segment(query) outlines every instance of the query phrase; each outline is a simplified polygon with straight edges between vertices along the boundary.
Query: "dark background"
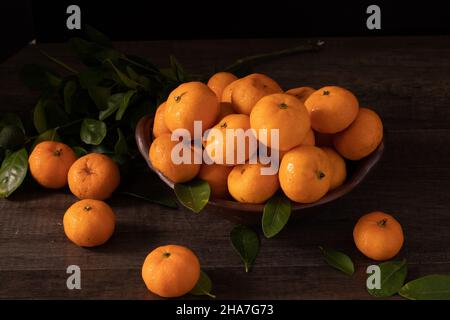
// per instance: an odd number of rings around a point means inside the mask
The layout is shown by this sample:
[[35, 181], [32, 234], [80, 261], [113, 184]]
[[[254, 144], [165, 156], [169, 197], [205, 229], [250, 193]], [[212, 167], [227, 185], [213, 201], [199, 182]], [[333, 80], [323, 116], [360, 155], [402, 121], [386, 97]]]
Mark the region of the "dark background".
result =
[[[90, 24], [106, 33], [114, 40], [190, 39], [207, 38], [272, 38], [302, 37], [406, 35], [435, 35], [450, 34], [450, 11], [446, 10], [444, 1], [422, 1], [418, 2], [402, 1], [360, 1], [356, 4], [340, 1], [289, 1], [285, 0], [269, 1], [185, 1], [180, 3], [173, 1], [91, 1], [61, 0], [57, 1], [4, 0], [0, 1], [0, 38], [2, 42], [0, 54], [1, 60], [13, 53], [33, 39], [42, 42], [64, 41], [78, 33], [66, 29], [66, 7], [71, 4], [78, 4], [81, 8], [82, 22]], [[366, 8], [372, 3], [381, 7], [382, 30], [367, 30], [366, 25]]]

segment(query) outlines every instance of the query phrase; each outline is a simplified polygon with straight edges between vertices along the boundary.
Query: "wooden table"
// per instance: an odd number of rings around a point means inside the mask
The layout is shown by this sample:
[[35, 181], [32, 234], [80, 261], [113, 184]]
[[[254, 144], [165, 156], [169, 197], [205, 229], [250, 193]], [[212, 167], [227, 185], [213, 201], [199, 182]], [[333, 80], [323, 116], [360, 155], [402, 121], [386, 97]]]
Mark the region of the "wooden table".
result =
[[[361, 214], [380, 209], [392, 214], [403, 224], [406, 238], [400, 257], [408, 259], [409, 279], [432, 273], [450, 273], [450, 50], [450, 37], [391, 37], [387, 38], [340, 38], [326, 39], [326, 45], [322, 52], [288, 56], [260, 65], [255, 69], [273, 77], [285, 88], [303, 85], [317, 87], [332, 84], [349, 88], [359, 97], [361, 105], [373, 107], [384, 120], [386, 149], [384, 157], [373, 173], [354, 191], [333, 203], [295, 214], [300, 216], [272, 240], [262, 239], [262, 248], [252, 272], [246, 274], [240, 260], [230, 245], [229, 234], [233, 224], [214, 215], [212, 207], [198, 215], [183, 209], [173, 210], [118, 195], [109, 201], [118, 216], [117, 232], [106, 245], [93, 249], [83, 249], [75, 246], [66, 239], [61, 223], [64, 212], [76, 199], [66, 190], [56, 191], [27, 187], [6, 200], [0, 200], [0, 298], [88, 298], [153, 299], [157, 298], [146, 290], [140, 275], [140, 268], [147, 253], [159, 245], [174, 243], [188, 246], [198, 254], [202, 267], [211, 276], [217, 298], [285, 299], [371, 299], [365, 288], [366, 267], [373, 262], [358, 253], [352, 241], [352, 228]], [[263, 40], [218, 40], [124, 43], [117, 43], [117, 47], [128, 53], [143, 55], [161, 66], [167, 64], [167, 55], [173, 53], [190, 70], [201, 72], [216, 65], [226, 65], [241, 56], [291, 47], [301, 41], [292, 39], [267, 39]], [[37, 97], [20, 83], [17, 73], [21, 65], [33, 61], [49, 63], [33, 48], [28, 47], [0, 65], [0, 110], [28, 112], [34, 105]], [[349, 253], [356, 265], [356, 271], [352, 278], [324, 264], [318, 245], [326, 245]], [[66, 267], [72, 264], [80, 265], [82, 272], [82, 289], [69, 291], [66, 287]], [[61, 59], [75, 65], [75, 59], [64, 44], [42, 44], [41, 48]], [[146, 170], [142, 180], [143, 188], [150, 188], [157, 178]]]

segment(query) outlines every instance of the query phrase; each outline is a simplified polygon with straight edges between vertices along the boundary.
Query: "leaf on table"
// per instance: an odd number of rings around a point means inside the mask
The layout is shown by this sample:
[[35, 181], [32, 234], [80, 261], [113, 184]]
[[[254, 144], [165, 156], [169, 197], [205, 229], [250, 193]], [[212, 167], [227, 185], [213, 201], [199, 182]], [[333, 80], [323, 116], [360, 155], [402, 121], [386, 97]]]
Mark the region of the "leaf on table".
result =
[[126, 111], [130, 104], [131, 99], [132, 99], [136, 92], [135, 90], [131, 90], [125, 93], [124, 94], [122, 100], [117, 111], [115, 119], [118, 121], [122, 120], [123, 117]]
[[412, 300], [450, 300], [450, 275], [428, 275], [423, 277], [416, 279], [407, 283], [400, 289], [399, 294], [405, 298]]
[[141, 85], [128, 77], [127, 75], [117, 68], [111, 60], [112, 59], [105, 59], [105, 63], [109, 65], [114, 70], [122, 84], [127, 87], [132, 89], [136, 89]]
[[42, 133], [38, 136], [35, 139], [32, 145], [30, 150], [32, 150], [36, 147], [35, 146], [44, 141], [61, 141], [61, 139], [58, 133], [56, 128], [52, 128]]
[[117, 191], [119, 192], [115, 192], [115, 194], [131, 196], [132, 197], [144, 200], [149, 202], [152, 203], [164, 206], [170, 208], [175, 209], [179, 208], [178, 207], [177, 203], [174, 198], [169, 195], [162, 194], [158, 192], [156, 193], [148, 193], [144, 194], [143, 192]]
[[22, 147], [25, 141], [25, 135], [22, 129], [19, 127], [15, 125], [6, 125], [8, 126], [0, 127], [0, 148], [2, 148], [8, 150], [16, 150]]
[[88, 154], [87, 150], [82, 147], [78, 146], [76, 146], [72, 147], [72, 148], [77, 157], [78, 158], [83, 156], [87, 154]]
[[28, 154], [25, 148], [23, 148], [15, 152], [8, 154], [4, 159], [0, 168], [0, 198], [6, 198], [10, 196], [22, 183], [27, 173], [28, 169]]
[[92, 86], [88, 88], [88, 91], [89, 95], [94, 102], [98, 109], [102, 110], [108, 108], [108, 102], [111, 95], [111, 93], [110, 88], [103, 87], [99, 86]]
[[74, 106], [74, 99], [77, 89], [77, 85], [76, 81], [72, 80], [68, 81], [67, 81], [64, 87], [63, 94], [65, 111], [69, 114], [71, 113]]
[[407, 274], [407, 269], [406, 260], [401, 261], [390, 261], [384, 262], [378, 265], [380, 269], [381, 274], [380, 285], [380, 289], [368, 289], [368, 292], [372, 295], [378, 297], [389, 297], [397, 293], [402, 287], [406, 278]]
[[34, 109], [33, 114], [33, 122], [36, 129], [38, 133], [42, 133], [52, 128], [64, 125], [70, 121], [70, 119], [66, 112], [62, 109], [60, 105], [55, 101], [53, 99], [41, 98]]
[[179, 183], [175, 184], [174, 189], [176, 195], [181, 204], [193, 212], [198, 213], [206, 206], [209, 200], [210, 194], [210, 187], [208, 183], [199, 179], [196, 179], [186, 183]]
[[88, 24], [87, 24], [83, 26], [83, 29], [90, 41], [91, 41], [105, 47], [111, 47], [113, 46], [111, 41], [106, 35], [95, 28]]
[[212, 298], [216, 298], [216, 296], [211, 293], [212, 289], [212, 283], [208, 275], [202, 270], [200, 270], [200, 275], [199, 279], [194, 287], [189, 293], [189, 294], [199, 296], [204, 296], [204, 295], [208, 296]]
[[82, 88], [87, 89], [91, 87], [99, 85], [102, 80], [104, 79], [105, 75], [105, 73], [103, 69], [98, 67], [97, 68], [93, 67], [91, 68], [87, 68], [79, 72], [78, 77], [80, 84]]
[[61, 77], [54, 72], [48, 68], [37, 64], [26, 64], [21, 68], [20, 75], [21, 80], [31, 89], [37, 89], [42, 91], [49, 90], [49, 89], [54, 90], [59, 87], [62, 81]]
[[326, 262], [331, 266], [351, 276], [354, 272], [354, 265], [352, 261], [349, 256], [339, 251], [330, 248], [322, 247], [320, 246], [319, 248], [321, 251]]
[[99, 120], [86, 118], [82, 122], [80, 130], [80, 137], [83, 142], [87, 144], [94, 145], [98, 145], [102, 142], [105, 137], [107, 132], [107, 128], [105, 122]]
[[268, 238], [272, 237], [279, 233], [284, 227], [287, 223], [290, 217], [291, 213], [291, 202], [285, 195], [281, 194], [277, 194], [270, 199], [268, 201], [264, 207], [262, 219], [262, 227], [264, 235]]
[[245, 226], [241, 225], [236, 225], [232, 230], [230, 234], [231, 241], [234, 249], [238, 253], [242, 260], [244, 264], [245, 268], [245, 272], [248, 272], [251, 266], [254, 262], [258, 254], [260, 246], [259, 238], [256, 232], [249, 228]]
[[187, 75], [184, 69], [177, 59], [172, 55], [170, 55], [170, 64], [173, 74], [174, 75], [176, 80], [180, 82], [185, 82]]
[[13, 125], [19, 127], [25, 135], [25, 129], [22, 122], [20, 118], [17, 114], [13, 113], [5, 113], [0, 116], [0, 131], [3, 127]]
[[126, 139], [122, 132], [120, 128], [117, 128], [118, 135], [118, 139], [115, 145], [115, 154], [118, 155], [124, 155], [128, 153], [128, 147]]

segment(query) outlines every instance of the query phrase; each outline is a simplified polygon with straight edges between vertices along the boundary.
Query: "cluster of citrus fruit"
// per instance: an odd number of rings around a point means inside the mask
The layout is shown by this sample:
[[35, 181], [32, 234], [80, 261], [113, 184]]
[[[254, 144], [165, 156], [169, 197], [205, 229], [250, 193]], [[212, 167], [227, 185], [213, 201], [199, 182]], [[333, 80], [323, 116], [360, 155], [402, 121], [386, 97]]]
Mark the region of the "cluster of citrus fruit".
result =
[[[186, 182], [197, 177], [209, 183], [213, 197], [226, 199], [230, 196], [239, 202], [259, 204], [263, 203], [275, 194], [280, 187], [288, 198], [298, 203], [309, 203], [317, 201], [329, 191], [343, 184], [346, 178], [346, 164], [344, 159], [357, 160], [364, 158], [374, 151], [383, 139], [383, 127], [379, 116], [373, 111], [367, 108], [361, 108], [355, 95], [343, 88], [334, 86], [327, 86], [317, 90], [310, 87], [301, 87], [283, 91], [276, 81], [265, 75], [255, 73], [239, 79], [231, 73], [219, 72], [212, 76], [206, 84], [199, 82], [190, 82], [182, 84], [170, 93], [167, 100], [158, 107], [153, 122], [153, 142], [150, 147], [149, 156], [153, 167], [175, 183]], [[223, 139], [209, 139], [208, 133], [202, 138], [205, 150], [213, 150], [208, 155], [213, 164], [179, 163], [175, 164], [171, 159], [171, 153], [177, 142], [171, 140], [171, 133], [178, 129], [185, 129], [194, 137], [194, 121], [202, 121], [202, 131], [212, 128], [223, 131], [230, 129], [254, 130], [254, 131], [278, 129], [279, 141], [274, 145], [270, 138], [263, 142], [273, 152], [278, 152], [281, 162], [277, 175], [262, 175], [260, 169], [265, 166], [259, 161], [252, 163], [225, 162], [214, 154], [214, 150], [222, 150], [221, 155], [233, 154], [236, 161], [238, 154], [237, 143], [227, 144], [227, 134], [223, 134]], [[239, 149], [246, 161], [251, 156], [247, 144], [244, 149]], [[191, 148], [192, 155], [196, 152], [195, 148]], [[208, 148], [212, 143], [215, 148]]]

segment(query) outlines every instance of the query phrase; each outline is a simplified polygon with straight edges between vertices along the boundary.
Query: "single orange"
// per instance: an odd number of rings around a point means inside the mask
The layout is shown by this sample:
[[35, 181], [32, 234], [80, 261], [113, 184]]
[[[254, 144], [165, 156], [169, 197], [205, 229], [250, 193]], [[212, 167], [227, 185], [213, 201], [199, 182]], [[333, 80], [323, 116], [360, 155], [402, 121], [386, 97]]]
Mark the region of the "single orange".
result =
[[222, 96], [220, 100], [222, 102], [231, 103], [232, 101], [232, 93], [235, 87], [240, 81], [242, 79], [238, 79], [229, 84], [223, 89]]
[[115, 190], [120, 185], [120, 172], [118, 167], [114, 161], [108, 156], [98, 153], [90, 153], [80, 158], [73, 163], [68, 173], [68, 177], [69, 187], [72, 193], [80, 199], [90, 199], [103, 200], [109, 198]]
[[31, 174], [36, 181], [41, 185], [47, 188], [58, 189], [67, 185], [67, 174], [71, 166], [76, 160], [77, 158], [73, 150], [65, 144], [53, 141], [45, 141], [36, 145], [29, 157], [29, 166]]
[[187, 83], [183, 83], [171, 92], [166, 102], [165, 123], [168, 129], [172, 132], [177, 129], [187, 129], [194, 140], [194, 121], [201, 121], [203, 131], [213, 126], [219, 112], [219, 102], [214, 92], [206, 85], [200, 82], [189, 82]]
[[[180, 142], [171, 140], [171, 134], [163, 134], [154, 140], [150, 147], [149, 154], [150, 160], [154, 168], [160, 171], [165, 176], [176, 183], [186, 182], [193, 179], [198, 173], [200, 169], [200, 164], [194, 164], [194, 151], [189, 145], [190, 155], [189, 163], [183, 163], [177, 164], [172, 161], [172, 150]], [[183, 157], [183, 150], [181, 149], [179, 156]]]
[[311, 125], [313, 129], [322, 133], [335, 133], [343, 130], [349, 126], [355, 119], [358, 113], [359, 105], [357, 98], [349, 91], [343, 88], [332, 86], [328, 86], [320, 89], [311, 94], [305, 102], [305, 105], [311, 117]]
[[280, 87], [276, 87], [272, 84], [266, 83], [266, 79], [264, 78], [253, 76], [248, 76], [241, 79], [237, 82], [233, 88], [231, 97], [231, 101], [233, 109], [238, 113], [249, 115], [257, 102], [262, 98], [270, 94], [279, 93], [283, 92]]
[[239, 202], [246, 203], [260, 204], [263, 203], [273, 196], [279, 188], [278, 176], [277, 174], [271, 175], [263, 175], [260, 170], [264, 167], [261, 163], [251, 164], [246, 164], [238, 165], [234, 167], [228, 176], [228, 189], [232, 197]]
[[309, 129], [303, 141], [300, 145], [307, 146], [315, 146], [315, 137], [314, 133], [312, 129]]
[[216, 95], [219, 101], [222, 99], [222, 93], [226, 86], [238, 79], [236, 76], [231, 73], [227, 72], [219, 72], [215, 74], [208, 80], [207, 85]]
[[210, 164], [202, 163], [198, 177], [198, 178], [205, 181], [209, 184], [211, 191], [211, 196], [215, 198], [219, 198], [224, 199], [228, 196], [228, 191], [227, 180], [229, 174], [233, 168], [232, 166], [228, 166], [216, 164]]
[[342, 185], [346, 178], [346, 164], [344, 159], [334, 150], [330, 148], [326, 147], [320, 148], [326, 153], [330, 161], [331, 169], [330, 191]]
[[383, 138], [383, 125], [379, 116], [372, 110], [365, 108], [360, 108], [359, 112], [354, 122], [345, 130], [334, 135], [333, 138], [333, 142], [336, 149], [344, 158], [351, 160], [359, 160], [371, 154], [379, 145]]
[[[224, 117], [218, 124], [214, 126], [212, 131], [208, 132], [205, 138], [205, 145], [206, 151], [211, 160], [218, 164], [234, 165], [239, 163], [239, 159], [243, 162], [249, 158], [250, 144], [250, 139], [255, 136], [249, 132], [244, 138], [245, 145], [241, 151], [238, 146], [241, 145], [238, 141], [237, 131], [230, 131], [233, 130], [241, 129], [244, 134], [250, 127], [250, 120], [248, 116], [243, 114], [231, 114]], [[233, 144], [228, 140], [227, 133], [227, 129], [230, 134], [233, 134]], [[222, 150], [222, 155], [217, 151]], [[230, 155], [226, 156], [228, 152]]]
[[250, 116], [250, 122], [251, 128], [255, 130], [258, 137], [263, 143], [259, 130], [264, 129], [267, 134], [267, 140], [266, 145], [270, 147], [275, 147], [271, 141], [271, 130], [275, 129], [279, 129], [279, 144], [278, 149], [282, 151], [288, 150], [302, 143], [310, 129], [310, 120], [307, 111], [302, 102], [293, 96], [286, 94], [272, 94], [261, 99], [254, 107]]
[[302, 102], [304, 103], [311, 94], [317, 90], [311, 87], [306, 86], [304, 87], [299, 87], [291, 89], [286, 91], [286, 93], [292, 95], [296, 97]]
[[263, 85], [265, 88], [269, 88], [269, 90], [279, 93], [285, 92], [284, 91], [281, 87], [275, 80], [264, 74], [258, 73], [253, 73], [248, 75], [244, 78], [251, 78], [259, 80]]
[[78, 246], [87, 247], [92, 247], [106, 243], [113, 233], [115, 228], [115, 214], [109, 205], [102, 201], [90, 199], [84, 199], [73, 204], [65, 213], [63, 219], [64, 232], [69, 239]]
[[162, 297], [169, 298], [183, 296], [192, 290], [198, 282], [200, 275], [200, 264], [198, 259], [194, 253], [189, 249], [185, 247], [177, 245], [166, 245], [155, 249], [147, 255], [142, 267], [142, 277], [148, 289], [152, 292]]
[[281, 187], [287, 197], [293, 201], [301, 203], [311, 203], [316, 201], [323, 197], [329, 190], [331, 178], [331, 167], [327, 154], [318, 147], [310, 146], [299, 146], [287, 152], [282, 159], [279, 171], [279, 178]]
[[153, 128], [153, 134], [154, 138], [156, 138], [161, 135], [165, 133], [170, 133], [170, 131], [167, 127], [164, 120], [165, 116], [165, 112], [167, 107], [166, 102], [163, 102], [157, 109], [154, 117]]
[[372, 259], [377, 261], [388, 260], [397, 255], [403, 245], [404, 237], [402, 228], [399, 222], [392, 216], [383, 212], [376, 211], [367, 214], [361, 217], [356, 224], [353, 231], [353, 235], [356, 246], [363, 254]]

